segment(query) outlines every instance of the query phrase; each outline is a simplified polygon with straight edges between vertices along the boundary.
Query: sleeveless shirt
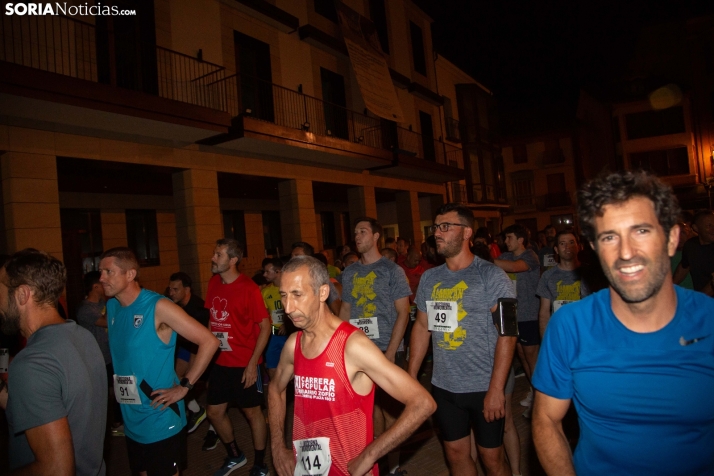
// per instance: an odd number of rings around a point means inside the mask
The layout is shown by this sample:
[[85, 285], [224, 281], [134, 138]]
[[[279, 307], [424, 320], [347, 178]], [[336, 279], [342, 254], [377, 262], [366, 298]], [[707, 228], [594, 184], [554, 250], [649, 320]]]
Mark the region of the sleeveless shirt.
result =
[[157, 335], [155, 324], [155, 313], [156, 303], [164, 297], [150, 290], [142, 289], [135, 301], [126, 307], [121, 306], [117, 299], [110, 299], [107, 303], [107, 313], [109, 340], [115, 374], [119, 376], [135, 376], [142, 405], [121, 404], [126, 436], [139, 443], [148, 444], [163, 440], [175, 435], [187, 424], [183, 399], [163, 411], [151, 407], [151, 391], [163, 388], [170, 388], [178, 382], [174, 367], [176, 333], [172, 332], [169, 344], [164, 343]]
[[[356, 393], [352, 386], [346, 370], [344, 357], [347, 338], [358, 329], [344, 321], [336, 330], [324, 351], [318, 356], [312, 359], [305, 358], [301, 350], [301, 341], [302, 331], [298, 331], [294, 357], [295, 392], [293, 441], [311, 438], [327, 437], [331, 440], [329, 444], [332, 460], [329, 476], [349, 476], [347, 465], [349, 461], [357, 457], [373, 439], [373, 426], [374, 384], [369, 394], [363, 396]], [[377, 476], [379, 472], [376, 463], [370, 474]]]

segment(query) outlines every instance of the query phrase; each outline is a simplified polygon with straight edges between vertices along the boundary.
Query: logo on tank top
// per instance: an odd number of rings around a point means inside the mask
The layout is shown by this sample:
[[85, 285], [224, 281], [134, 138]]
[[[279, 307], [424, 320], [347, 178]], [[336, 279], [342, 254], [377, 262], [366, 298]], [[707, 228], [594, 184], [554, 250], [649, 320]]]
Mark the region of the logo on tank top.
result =
[[[442, 282], [436, 283], [432, 289], [431, 300], [436, 301], [456, 301], [458, 305], [457, 319], [460, 322], [467, 314], [463, 307], [463, 296], [468, 287], [464, 281], [462, 281], [450, 288], [441, 288]], [[467, 331], [459, 325], [453, 333], [444, 332], [442, 341], [438, 342], [438, 346], [445, 350], [455, 350], [462, 345], [466, 339]]]
[[143, 323], [143, 315], [134, 315], [133, 317], [134, 323], [134, 327], [138, 329]]
[[308, 399], [321, 400], [335, 402], [335, 383], [333, 378], [306, 377], [295, 375], [294, 379], [295, 395]]
[[213, 297], [212, 306], [210, 310], [211, 316], [213, 320], [221, 322], [226, 320], [229, 314], [227, 310], [227, 300], [217, 296]]

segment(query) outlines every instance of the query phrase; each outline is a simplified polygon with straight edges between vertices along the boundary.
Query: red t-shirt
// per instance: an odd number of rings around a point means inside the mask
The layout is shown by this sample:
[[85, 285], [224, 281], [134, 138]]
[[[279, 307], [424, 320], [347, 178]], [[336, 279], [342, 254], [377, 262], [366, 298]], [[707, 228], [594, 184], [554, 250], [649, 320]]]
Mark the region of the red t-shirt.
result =
[[405, 273], [409, 283], [410, 288], [412, 292], [412, 297], [414, 296], [418, 288], [420, 280], [422, 275], [426, 269], [420, 264], [413, 268], [410, 268], [405, 265], [401, 265]]
[[[301, 350], [302, 331], [298, 331], [294, 355], [295, 395], [294, 410], [293, 441], [325, 437], [330, 439], [329, 444], [332, 461], [329, 476], [348, 476], [347, 463], [358, 456], [373, 440], [373, 424], [374, 386], [368, 395], [363, 396], [356, 393], [352, 387], [345, 366], [344, 355], [347, 338], [358, 329], [344, 321], [336, 330], [324, 351], [318, 356], [312, 359], [305, 358]], [[375, 476], [380, 474], [376, 463], [369, 474]]]
[[[244, 274], [240, 274], [236, 280], [228, 284], [222, 284], [221, 276], [217, 274], [210, 279], [206, 295], [205, 307], [210, 310], [210, 329], [221, 341], [221, 351], [216, 361], [218, 365], [229, 367], [246, 367], [252, 357], [260, 331], [259, 323], [269, 317], [260, 289], [251, 279]], [[261, 356], [258, 363], [263, 362]]]

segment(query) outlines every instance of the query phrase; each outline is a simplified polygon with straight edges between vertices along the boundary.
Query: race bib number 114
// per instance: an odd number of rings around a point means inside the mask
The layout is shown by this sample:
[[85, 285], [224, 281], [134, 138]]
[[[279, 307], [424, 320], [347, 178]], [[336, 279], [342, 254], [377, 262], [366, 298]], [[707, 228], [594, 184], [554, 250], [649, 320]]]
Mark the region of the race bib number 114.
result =
[[329, 443], [330, 439], [326, 437], [313, 438], [293, 441], [293, 444], [296, 455], [296, 464], [294, 476], [322, 476], [328, 474], [332, 464]]

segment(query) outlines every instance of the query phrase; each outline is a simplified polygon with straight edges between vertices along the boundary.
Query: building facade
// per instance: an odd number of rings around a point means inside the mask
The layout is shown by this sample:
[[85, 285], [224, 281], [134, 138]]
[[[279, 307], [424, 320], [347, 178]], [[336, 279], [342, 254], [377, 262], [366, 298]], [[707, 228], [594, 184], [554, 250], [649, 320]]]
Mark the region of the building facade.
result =
[[[452, 184], [473, 185], [466, 172], [470, 162], [457, 135], [459, 111], [478, 109], [459, 101], [459, 87], [481, 87], [449, 63], [450, 75], [442, 75], [431, 45], [430, 18], [408, 0], [350, 0], [344, 4], [374, 23], [403, 114], [403, 123], [381, 119], [367, 109], [338, 26], [334, 2], [321, 0], [122, 0], [114, 3], [137, 14], [123, 16], [3, 15], [0, 24], [0, 168], [3, 205], [0, 209], [0, 250], [9, 253], [30, 246], [48, 251], [64, 260], [68, 269], [67, 299], [71, 307], [82, 298], [81, 276], [96, 267], [100, 252], [115, 246], [132, 246], [142, 262], [140, 280], [143, 286], [163, 293], [170, 274], [180, 269], [191, 275], [202, 294], [210, 277], [210, 260], [216, 238], [237, 237], [247, 248], [240, 270], [252, 274], [266, 255], [284, 255], [294, 241], [305, 241], [325, 250], [352, 240], [352, 220], [363, 215], [375, 216], [386, 226], [385, 236], [402, 236], [418, 244], [424, 239], [436, 208], [454, 197]], [[499, 214], [484, 208], [478, 218], [484, 223]]]

